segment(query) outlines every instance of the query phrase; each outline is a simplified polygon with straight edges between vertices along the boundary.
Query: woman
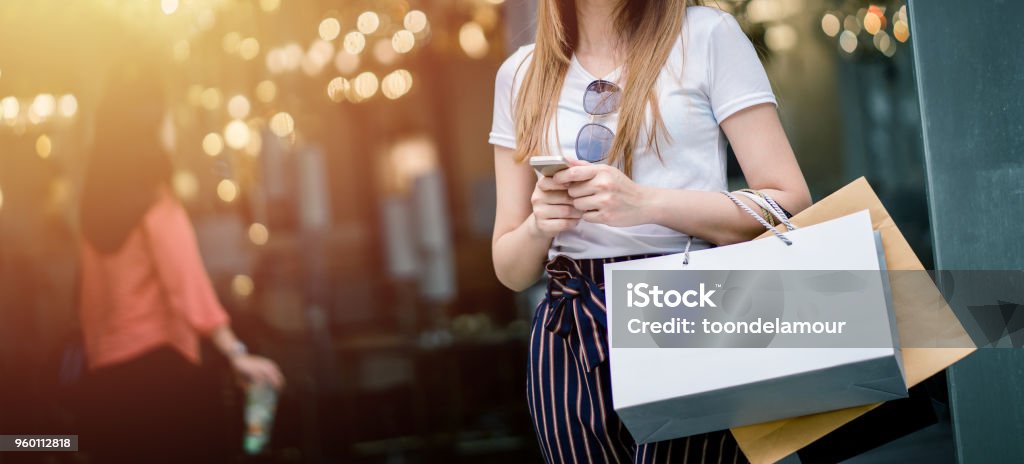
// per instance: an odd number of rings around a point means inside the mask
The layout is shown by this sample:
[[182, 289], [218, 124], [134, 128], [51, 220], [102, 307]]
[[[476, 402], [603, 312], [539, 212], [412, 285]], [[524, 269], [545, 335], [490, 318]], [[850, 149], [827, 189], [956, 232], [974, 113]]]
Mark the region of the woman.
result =
[[[498, 280], [515, 291], [530, 287], [546, 269], [551, 278], [547, 296], [538, 308], [532, 328], [527, 399], [543, 455], [548, 462], [731, 462], [744, 459], [729, 433], [723, 432], [637, 446], [613, 411], [608, 373], [606, 328], [595, 320], [593, 311], [604, 311], [602, 263], [675, 252], [749, 240], [764, 229], [720, 192], [726, 188], [726, 144], [731, 143], [750, 188], [768, 195], [792, 214], [811, 204], [807, 186], [779, 121], [770, 84], [752, 46], [733, 17], [718, 10], [679, 0], [538, 0], [536, 43], [516, 51], [498, 71], [491, 143], [495, 146], [497, 209], [492, 251]], [[533, 155], [563, 155], [572, 166], [550, 177], [538, 177], [524, 161]], [[745, 196], [742, 200], [757, 211], [760, 206]]]
[[202, 426], [214, 413], [201, 411], [202, 399], [208, 396], [200, 379], [200, 337], [209, 338], [243, 380], [282, 386], [284, 380], [277, 366], [267, 359], [249, 354], [230, 328], [228, 316], [218, 301], [202, 263], [190, 221], [167, 185], [171, 170], [169, 159], [161, 150], [158, 135], [165, 109], [158, 70], [138, 62], [114, 66], [106, 93], [95, 116], [95, 142], [88, 163], [80, 204], [81, 256], [79, 307], [93, 395], [90, 433], [82, 435], [82, 450], [92, 452], [99, 462], [184, 462], [208, 450]]

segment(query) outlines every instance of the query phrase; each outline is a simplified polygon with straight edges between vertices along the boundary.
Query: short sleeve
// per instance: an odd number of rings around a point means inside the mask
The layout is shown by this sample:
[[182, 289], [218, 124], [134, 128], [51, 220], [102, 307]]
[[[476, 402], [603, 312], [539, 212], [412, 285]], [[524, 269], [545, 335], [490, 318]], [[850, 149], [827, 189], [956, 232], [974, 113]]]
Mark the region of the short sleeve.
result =
[[527, 47], [523, 47], [506, 60], [499, 69], [496, 76], [492, 127], [489, 137], [489, 143], [494, 145], [512, 149], [516, 148], [515, 126], [513, 116], [513, 108], [515, 100], [515, 94], [525, 71], [525, 62], [528, 54]]
[[186, 212], [168, 190], [162, 189], [158, 200], [144, 218], [144, 225], [152, 257], [169, 305], [198, 332], [205, 335], [230, 322], [228, 316], [218, 300], [202, 261], [194, 231]]
[[777, 104], [766, 73], [751, 42], [731, 15], [723, 14], [721, 19], [711, 31], [708, 54], [709, 65], [708, 69], [709, 97], [714, 117], [720, 123], [740, 110], [756, 105], [766, 103]]

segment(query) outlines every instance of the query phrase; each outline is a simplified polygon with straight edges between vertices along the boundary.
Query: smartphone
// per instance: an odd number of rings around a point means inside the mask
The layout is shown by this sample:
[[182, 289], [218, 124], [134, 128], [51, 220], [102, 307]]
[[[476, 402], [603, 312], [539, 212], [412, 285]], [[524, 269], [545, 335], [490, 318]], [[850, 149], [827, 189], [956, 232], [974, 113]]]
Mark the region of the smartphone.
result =
[[556, 173], [569, 167], [567, 161], [561, 156], [534, 156], [530, 158], [530, 164], [541, 176], [551, 177]]

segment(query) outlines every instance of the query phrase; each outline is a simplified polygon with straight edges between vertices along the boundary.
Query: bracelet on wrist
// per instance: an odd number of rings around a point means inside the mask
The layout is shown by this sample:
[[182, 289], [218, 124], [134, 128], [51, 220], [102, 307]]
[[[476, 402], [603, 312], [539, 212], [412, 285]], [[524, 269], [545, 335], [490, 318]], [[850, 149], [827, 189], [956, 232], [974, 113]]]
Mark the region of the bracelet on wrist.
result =
[[240, 341], [236, 341], [232, 346], [229, 351], [228, 357], [233, 359], [245, 356], [249, 354], [248, 348], [244, 343]]

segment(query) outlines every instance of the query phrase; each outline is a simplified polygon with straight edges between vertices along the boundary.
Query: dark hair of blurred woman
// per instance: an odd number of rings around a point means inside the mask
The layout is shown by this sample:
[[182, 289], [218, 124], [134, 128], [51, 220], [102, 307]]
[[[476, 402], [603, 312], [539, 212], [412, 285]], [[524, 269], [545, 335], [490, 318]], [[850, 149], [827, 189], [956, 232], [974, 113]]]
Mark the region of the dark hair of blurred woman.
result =
[[94, 248], [103, 253], [116, 252], [156, 199], [159, 187], [170, 180], [172, 166], [168, 157], [160, 148], [159, 131], [166, 106], [160, 73], [155, 65], [127, 63], [114, 65], [111, 69], [102, 100], [95, 114], [94, 142], [88, 159], [80, 206], [80, 223], [83, 236]]

